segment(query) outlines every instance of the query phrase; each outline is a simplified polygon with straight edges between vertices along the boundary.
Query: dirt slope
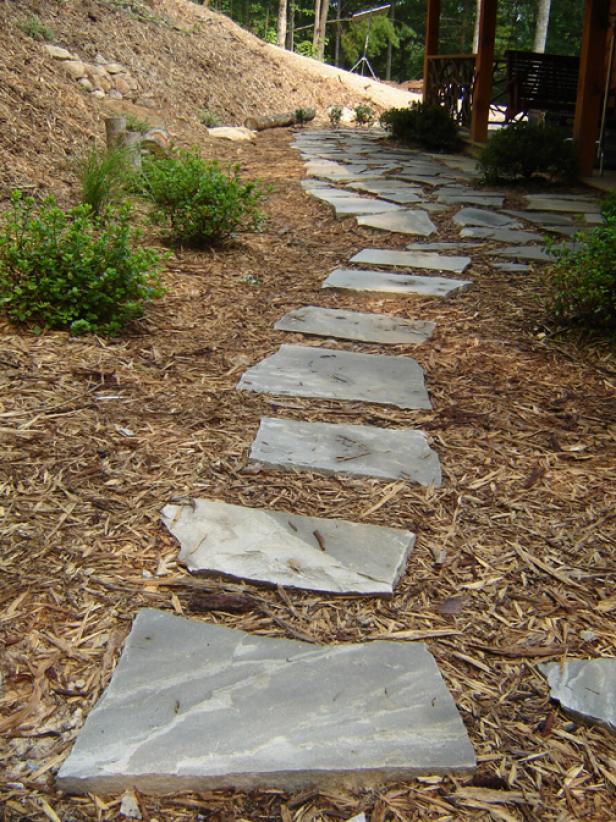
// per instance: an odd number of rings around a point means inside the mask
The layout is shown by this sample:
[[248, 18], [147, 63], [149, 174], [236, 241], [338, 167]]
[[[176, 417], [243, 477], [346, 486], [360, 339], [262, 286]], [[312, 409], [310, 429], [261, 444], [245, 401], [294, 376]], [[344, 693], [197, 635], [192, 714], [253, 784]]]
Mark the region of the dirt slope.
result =
[[[197, 119], [198, 112], [205, 107], [227, 124], [241, 124], [247, 115], [312, 106], [323, 112], [328, 105], [380, 100], [379, 90], [386, 94], [381, 105], [405, 104], [409, 95], [354, 76], [347, 80], [347, 73], [328, 70], [311, 60], [297, 58], [265, 44], [224, 17], [186, 0], [104, 0], [70, 0], [66, 3], [25, 0], [0, 5], [0, 198], [16, 185], [62, 191], [72, 180], [72, 157], [90, 139], [102, 135], [102, 120], [109, 107], [130, 110], [151, 121], [162, 119], [179, 142], [207, 144], [207, 132]], [[124, 101], [97, 100], [81, 89], [45, 51], [44, 45], [23, 34], [17, 23], [34, 13], [57, 34], [54, 42], [92, 63], [98, 53], [127, 67], [139, 84], [136, 107]]]

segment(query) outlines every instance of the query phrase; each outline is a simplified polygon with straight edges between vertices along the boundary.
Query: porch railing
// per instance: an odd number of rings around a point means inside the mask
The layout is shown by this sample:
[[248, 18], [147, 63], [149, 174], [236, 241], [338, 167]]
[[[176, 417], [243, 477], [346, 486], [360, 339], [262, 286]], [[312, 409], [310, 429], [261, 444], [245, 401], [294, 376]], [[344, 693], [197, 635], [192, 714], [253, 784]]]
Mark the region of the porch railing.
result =
[[444, 107], [461, 127], [469, 128], [471, 122], [472, 100], [475, 77], [475, 55], [463, 54], [439, 55], [428, 55], [428, 86], [425, 96], [426, 102]]

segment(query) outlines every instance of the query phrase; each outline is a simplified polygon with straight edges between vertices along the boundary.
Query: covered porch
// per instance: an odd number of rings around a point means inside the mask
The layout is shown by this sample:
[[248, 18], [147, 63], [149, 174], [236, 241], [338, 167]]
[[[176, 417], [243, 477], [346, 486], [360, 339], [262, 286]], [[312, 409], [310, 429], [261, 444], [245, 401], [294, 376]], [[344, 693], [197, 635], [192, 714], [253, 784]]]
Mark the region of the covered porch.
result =
[[[512, 73], [515, 69], [515, 60], [531, 67], [526, 70], [541, 78], [527, 92], [527, 102], [536, 102], [533, 108], [548, 110], [550, 106], [571, 112], [571, 132], [577, 148], [580, 178], [591, 178], [595, 167], [605, 99], [613, 109], [615, 85], [613, 71], [610, 80], [610, 93], [606, 96], [605, 91], [611, 65], [612, 29], [616, 15], [616, 0], [585, 0], [578, 58], [520, 52], [508, 52], [505, 59], [495, 59], [495, 47], [498, 0], [482, 0], [478, 24], [478, 45], [476, 54], [439, 54], [439, 39], [441, 19], [441, 0], [427, 0], [424, 66], [424, 101], [446, 105], [467, 133], [471, 142], [481, 144], [487, 140], [490, 123], [499, 119], [503, 121], [524, 112], [524, 104], [516, 101], [512, 86]], [[510, 96], [505, 108], [495, 106], [496, 99], [502, 94]], [[522, 76], [522, 70], [518, 67], [518, 76]]]

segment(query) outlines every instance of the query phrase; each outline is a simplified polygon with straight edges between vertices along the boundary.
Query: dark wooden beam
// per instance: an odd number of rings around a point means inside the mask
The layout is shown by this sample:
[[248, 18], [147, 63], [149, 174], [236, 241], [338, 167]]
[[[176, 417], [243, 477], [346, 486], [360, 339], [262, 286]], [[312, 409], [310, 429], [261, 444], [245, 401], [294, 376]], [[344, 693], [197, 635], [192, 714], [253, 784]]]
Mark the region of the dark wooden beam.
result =
[[428, 0], [427, 5], [425, 36], [424, 66], [423, 73], [423, 101], [427, 103], [435, 103], [435, 97], [433, 91], [430, 87], [429, 76], [429, 63], [428, 56], [438, 54], [441, 6], [441, 0]]
[[596, 142], [599, 135], [601, 106], [606, 78], [606, 48], [609, 25], [609, 0], [585, 0], [581, 49], [580, 54], [580, 67], [574, 126], [574, 135], [578, 157], [578, 169], [581, 176], [591, 176], [596, 155]]
[[488, 125], [492, 87], [492, 77], [498, 0], [482, 0], [479, 22], [479, 36], [475, 67], [476, 76], [474, 86], [471, 125], [471, 140], [478, 142], [483, 142], [487, 141]]

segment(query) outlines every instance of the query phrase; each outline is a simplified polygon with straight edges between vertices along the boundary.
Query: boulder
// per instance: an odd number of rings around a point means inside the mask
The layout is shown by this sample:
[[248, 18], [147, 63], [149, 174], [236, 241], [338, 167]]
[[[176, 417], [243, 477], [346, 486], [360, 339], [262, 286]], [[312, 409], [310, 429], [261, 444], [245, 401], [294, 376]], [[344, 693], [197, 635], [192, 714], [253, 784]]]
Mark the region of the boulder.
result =
[[232, 127], [222, 126], [207, 129], [209, 137], [224, 139], [236, 142], [245, 142], [254, 141], [256, 138], [256, 133], [250, 129], [243, 127]]
[[84, 63], [78, 60], [71, 60], [63, 61], [63, 66], [68, 73], [74, 80], [79, 80], [87, 75], [86, 67]]
[[113, 77], [114, 81], [114, 85], [116, 90], [120, 92], [124, 96], [131, 95], [131, 89], [125, 79], [121, 75], [117, 75]]
[[68, 50], [58, 46], [50, 45], [45, 45], [44, 47], [47, 53], [53, 58], [57, 60], [71, 60], [74, 58]]
[[111, 99], [122, 100], [123, 96], [121, 92], [114, 88], [112, 88], [108, 93], [109, 98]]
[[107, 63], [105, 66], [106, 71], [110, 74], [114, 75], [124, 73], [126, 70], [121, 64], [117, 63]]
[[106, 95], [105, 96], [105, 92], [101, 89], [95, 89], [95, 90], [91, 92], [91, 96], [97, 99], [104, 99]]

